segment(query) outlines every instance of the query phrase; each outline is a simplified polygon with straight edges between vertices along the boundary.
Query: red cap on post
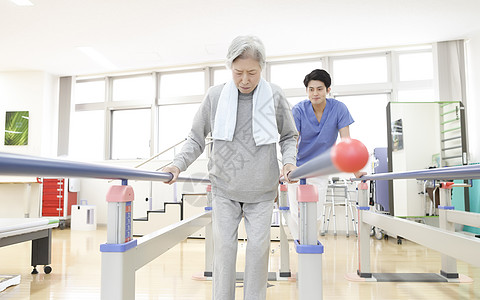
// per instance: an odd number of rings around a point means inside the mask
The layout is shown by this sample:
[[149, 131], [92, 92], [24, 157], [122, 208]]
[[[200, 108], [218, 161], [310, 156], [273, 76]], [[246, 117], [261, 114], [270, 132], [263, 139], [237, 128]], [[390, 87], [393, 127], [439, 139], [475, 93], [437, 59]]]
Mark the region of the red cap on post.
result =
[[332, 162], [336, 168], [343, 172], [348, 172], [352, 173], [360, 170], [367, 164], [369, 157], [368, 151], [364, 144], [358, 140], [354, 139], [345, 139], [340, 142], [332, 149], [331, 154]]

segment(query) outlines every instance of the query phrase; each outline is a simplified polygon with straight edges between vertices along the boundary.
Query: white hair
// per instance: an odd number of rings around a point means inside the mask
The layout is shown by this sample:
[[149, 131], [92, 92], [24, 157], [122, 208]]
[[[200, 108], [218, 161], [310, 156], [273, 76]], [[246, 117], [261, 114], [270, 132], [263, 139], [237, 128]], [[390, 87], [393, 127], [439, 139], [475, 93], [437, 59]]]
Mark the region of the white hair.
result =
[[252, 58], [258, 61], [262, 70], [265, 65], [265, 48], [261, 40], [257, 37], [248, 35], [249, 36], [238, 36], [232, 41], [230, 46], [228, 50], [226, 64], [227, 68], [230, 69], [234, 60], [238, 58]]

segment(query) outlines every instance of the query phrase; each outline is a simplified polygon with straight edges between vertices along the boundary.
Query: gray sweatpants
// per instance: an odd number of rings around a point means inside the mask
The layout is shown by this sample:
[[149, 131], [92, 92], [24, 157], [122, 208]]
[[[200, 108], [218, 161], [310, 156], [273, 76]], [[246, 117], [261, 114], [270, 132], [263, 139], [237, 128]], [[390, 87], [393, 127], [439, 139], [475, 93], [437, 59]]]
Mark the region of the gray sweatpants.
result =
[[247, 236], [246, 261], [244, 275], [244, 300], [266, 299], [266, 293], [268, 273], [268, 263], [270, 243], [270, 228], [272, 219], [273, 205], [273, 200], [256, 203], [242, 203], [214, 195], [212, 203], [212, 220], [214, 244], [213, 279], [213, 290], [212, 299], [217, 300], [235, 300], [236, 263], [238, 240], [238, 226], [241, 220], [243, 214]]

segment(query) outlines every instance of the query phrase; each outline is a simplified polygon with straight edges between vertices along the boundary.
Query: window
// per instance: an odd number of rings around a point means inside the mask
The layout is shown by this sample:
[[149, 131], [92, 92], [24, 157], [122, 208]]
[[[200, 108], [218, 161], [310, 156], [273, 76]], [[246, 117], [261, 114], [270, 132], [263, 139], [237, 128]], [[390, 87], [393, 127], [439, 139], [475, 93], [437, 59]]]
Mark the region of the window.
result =
[[332, 85], [368, 84], [369, 83], [383, 83], [388, 81], [387, 55], [383, 55], [381, 56], [374, 56], [350, 58], [337, 58], [333, 59], [333, 68]]
[[297, 88], [305, 88], [303, 81], [306, 75], [315, 69], [322, 69], [322, 60], [314, 60], [316, 61], [300, 62], [294, 63], [272, 64], [270, 67], [270, 82], [279, 85], [282, 89]]
[[113, 86], [113, 92], [112, 101], [136, 101], [144, 103], [153, 103], [154, 95], [154, 87], [153, 82], [152, 75], [143, 75], [145, 76], [140, 76], [120, 78], [113, 78], [112, 82]]
[[228, 82], [228, 81], [232, 79], [231, 70], [224, 68], [222, 69], [215, 69], [213, 72], [213, 85], [217, 85]]
[[151, 114], [149, 109], [134, 109], [130, 110], [117, 110], [112, 112], [112, 142], [111, 159], [142, 159], [150, 157], [150, 130], [151, 126], [150, 117]]
[[418, 90], [399, 90], [398, 93], [398, 101], [401, 102], [431, 102], [436, 101], [435, 98], [433, 89], [420, 89]]
[[293, 108], [293, 106], [302, 101], [306, 99], [308, 99], [308, 97], [306, 96], [303, 96], [299, 97], [287, 97], [287, 101], [289, 102], [291, 108]]
[[[75, 93], [76, 112], [72, 117], [72, 126], [70, 154], [82, 159], [101, 160], [108, 152], [111, 159], [142, 159], [150, 157], [153, 147], [158, 151], [162, 151], [183, 140], [188, 134], [191, 128], [193, 119], [205, 94], [206, 82], [216, 85], [224, 83], [231, 79], [231, 71], [222, 66], [215, 65], [207, 67], [208, 72], [201, 68], [144, 74], [114, 76], [99, 78], [79, 79], [76, 84]], [[265, 75], [265, 79], [280, 86], [283, 90], [291, 107], [303, 100], [307, 99], [303, 82], [305, 75], [318, 68], [328, 69], [332, 79], [332, 94], [347, 105], [355, 121], [350, 129], [352, 137], [360, 140], [365, 143], [370, 151], [374, 148], [386, 146], [386, 121], [385, 108], [389, 99], [408, 102], [424, 101], [434, 101], [435, 91], [433, 81], [434, 63], [431, 49], [422, 47], [362, 54], [305, 59], [267, 62]], [[171, 160], [183, 145], [179, 145], [158, 158], [164, 160]], [[111, 119], [109, 136], [110, 140], [106, 140], [105, 118]], [[150, 131], [157, 126], [159, 130], [154, 136]], [[159, 101], [154, 103], [155, 96], [159, 96]], [[105, 110], [111, 112], [110, 116], [105, 114]], [[156, 109], [158, 113], [151, 113]]]
[[204, 95], [205, 91], [205, 73], [202, 71], [195, 72], [189, 72], [173, 73], [161, 74], [160, 81], [160, 98], [178, 97], [194, 95]]
[[[181, 105], [167, 105], [158, 107], [159, 115], [159, 127], [158, 148], [160, 152], [178, 143], [187, 137], [191, 129], [193, 119], [201, 104], [183, 104]], [[175, 153], [179, 151], [183, 145], [180, 145], [158, 157], [160, 159], [164, 159], [168, 160], [173, 159]]]
[[76, 83], [75, 88], [75, 104], [91, 103], [100, 102], [105, 102], [105, 79], [100, 80], [90, 81], [81, 81]]
[[399, 75], [400, 81], [427, 80], [433, 80], [433, 59], [432, 52], [430, 51], [427, 52], [399, 54]]
[[388, 99], [386, 94], [373, 94], [375, 95], [345, 96], [337, 97], [337, 100], [342, 101], [348, 108], [355, 122], [349, 127], [351, 137], [360, 140], [367, 148], [369, 152], [372, 152], [374, 148], [383, 147], [387, 147], [387, 135], [386, 112], [386, 107], [388, 103]]
[[80, 160], [97, 161], [104, 159], [104, 147], [105, 143], [104, 132], [104, 110], [98, 110], [96, 111], [78, 111], [72, 115], [69, 149], [69, 156]]

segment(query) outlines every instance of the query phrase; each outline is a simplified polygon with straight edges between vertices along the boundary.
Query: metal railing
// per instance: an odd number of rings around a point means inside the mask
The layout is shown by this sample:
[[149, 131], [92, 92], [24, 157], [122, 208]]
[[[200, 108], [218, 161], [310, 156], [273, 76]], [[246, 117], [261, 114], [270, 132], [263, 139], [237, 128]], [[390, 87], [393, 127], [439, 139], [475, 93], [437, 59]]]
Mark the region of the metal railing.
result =
[[376, 174], [363, 176], [360, 178], [352, 178], [351, 180], [355, 181], [376, 180], [410, 179], [427, 180], [444, 180], [467, 179], [480, 179], [480, 165], [465, 165], [467, 166], [445, 167], [433, 169], [417, 170], [401, 172], [380, 173]]
[[[124, 180], [146, 180], [167, 182], [172, 179], [172, 173], [149, 171], [132, 168], [112, 166], [110, 165], [71, 161], [59, 159], [47, 158], [7, 153], [0, 153], [0, 174], [18, 176], [38, 176], [36, 177], [50, 176], [88, 178]], [[208, 179], [185, 177], [180, 176], [177, 181], [188, 182], [197, 182], [210, 183]]]

